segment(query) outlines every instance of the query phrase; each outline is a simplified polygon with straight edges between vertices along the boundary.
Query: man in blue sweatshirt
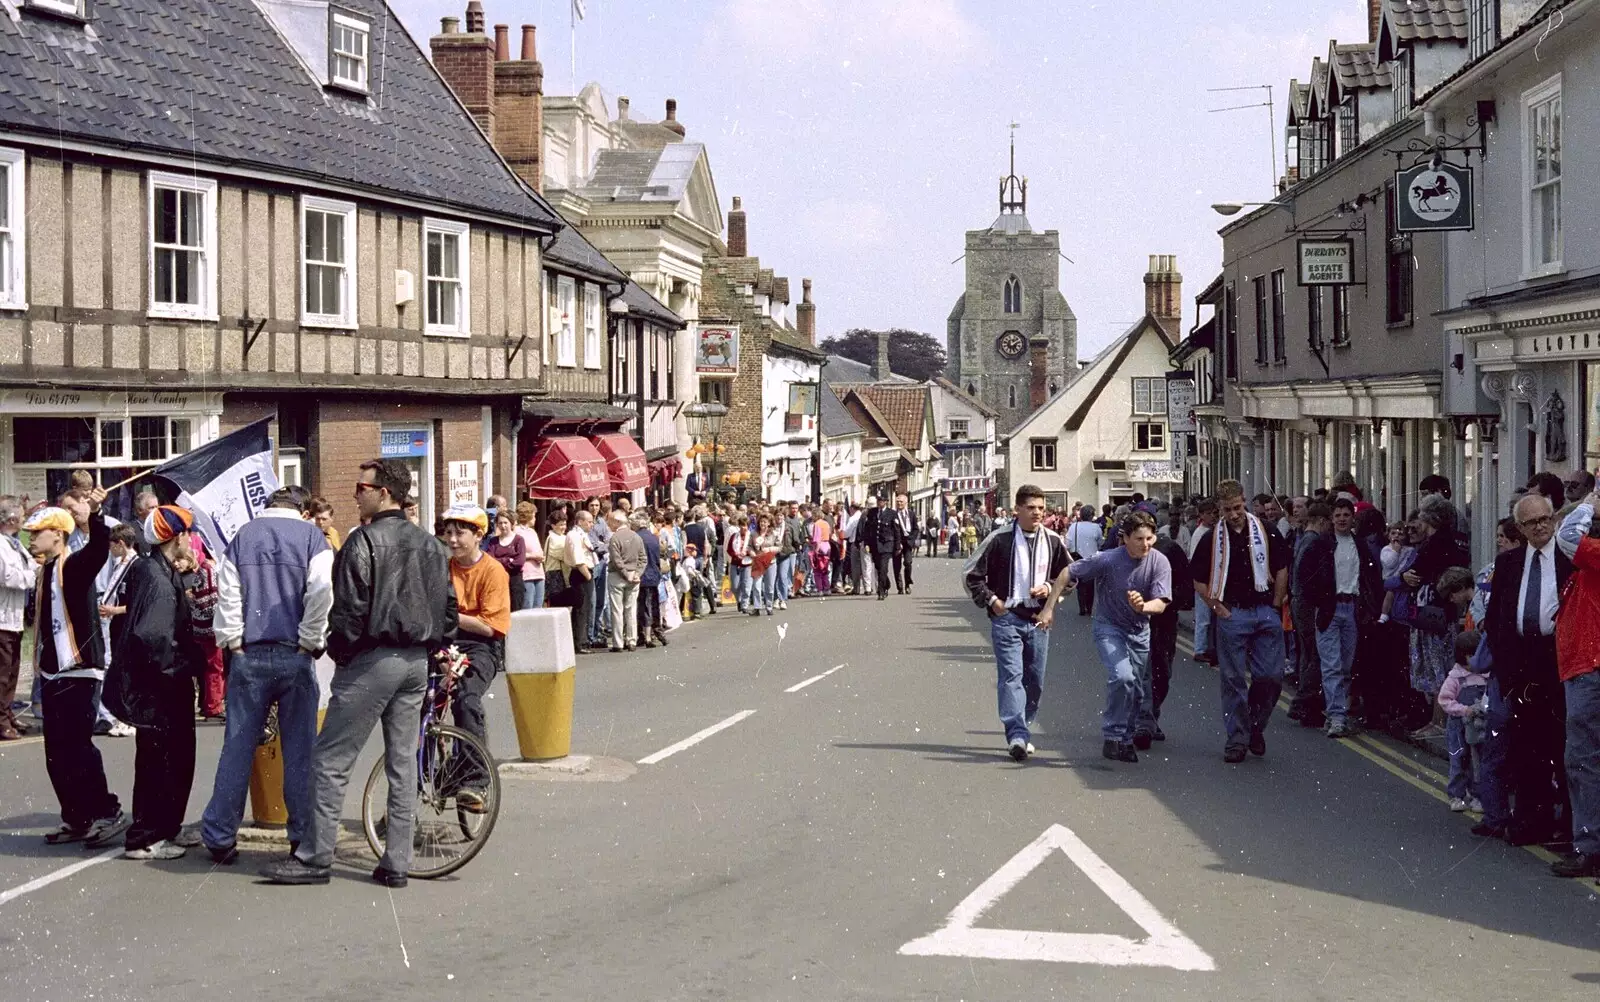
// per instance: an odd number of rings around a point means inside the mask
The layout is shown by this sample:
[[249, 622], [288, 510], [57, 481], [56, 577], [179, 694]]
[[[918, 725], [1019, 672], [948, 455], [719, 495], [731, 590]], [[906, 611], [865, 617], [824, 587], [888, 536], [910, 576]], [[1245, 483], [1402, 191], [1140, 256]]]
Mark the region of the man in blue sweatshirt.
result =
[[201, 838], [217, 862], [232, 863], [237, 856], [235, 840], [242, 818], [253, 759], [270, 707], [276, 702], [284, 766], [284, 791], [291, 847], [303, 841], [312, 822], [311, 773], [319, 697], [314, 661], [325, 647], [329, 611], [332, 603], [331, 572], [334, 554], [321, 530], [308, 519], [312, 495], [304, 487], [290, 486], [275, 491], [261, 515], [242, 526], [217, 562], [218, 603], [214, 623], [217, 643], [230, 657], [226, 728], [212, 795], [203, 817]]

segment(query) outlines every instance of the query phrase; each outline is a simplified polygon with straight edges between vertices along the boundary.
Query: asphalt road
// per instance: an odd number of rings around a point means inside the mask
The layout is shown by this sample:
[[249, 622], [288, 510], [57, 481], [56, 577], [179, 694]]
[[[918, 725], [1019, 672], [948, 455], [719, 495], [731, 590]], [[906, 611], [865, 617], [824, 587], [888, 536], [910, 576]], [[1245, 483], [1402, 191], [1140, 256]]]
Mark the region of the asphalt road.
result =
[[[454, 878], [389, 892], [365, 879], [372, 860], [352, 858], [329, 887], [283, 888], [254, 882], [267, 849], [247, 853], [238, 867], [213, 867], [202, 853], [170, 864], [108, 860], [4, 901], [6, 894], [93, 854], [42, 846], [55, 809], [38, 743], [0, 746], [0, 962], [6, 1002], [55, 999], [170, 1000], [237, 998], [786, 1000], [925, 999], [1595, 999], [1600, 987], [1600, 893], [1591, 882], [1555, 880], [1533, 854], [1469, 836], [1470, 818], [1450, 814], [1438, 798], [1437, 760], [1374, 740], [1342, 745], [1275, 719], [1266, 758], [1225, 765], [1214, 673], [1181, 657], [1163, 724], [1169, 739], [1133, 766], [1100, 758], [1097, 720], [1104, 687], [1083, 620], [1071, 609], [1055, 631], [1036, 757], [1022, 766], [1005, 757], [995, 713], [993, 671], [979, 612], [960, 594], [956, 561], [922, 560], [915, 596], [794, 601], [788, 614], [686, 625], [667, 650], [580, 660], [574, 750], [614, 761], [620, 782], [507, 778], [500, 825], [482, 855]], [[203, 808], [221, 730], [204, 727], [191, 818]], [[490, 710], [495, 751], [516, 754], [502, 682]], [[131, 786], [132, 742], [101, 739], [118, 790]], [[652, 765], [640, 761], [746, 710], [753, 713]]]

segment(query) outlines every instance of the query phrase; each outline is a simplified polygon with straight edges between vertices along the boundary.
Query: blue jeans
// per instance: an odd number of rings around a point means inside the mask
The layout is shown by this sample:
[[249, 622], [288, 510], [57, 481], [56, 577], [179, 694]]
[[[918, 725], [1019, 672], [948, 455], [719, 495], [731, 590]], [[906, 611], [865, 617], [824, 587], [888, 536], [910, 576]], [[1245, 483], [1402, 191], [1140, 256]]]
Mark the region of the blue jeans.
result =
[[1574, 849], [1583, 854], [1600, 854], [1600, 671], [1592, 671], [1565, 681], [1566, 723], [1565, 767], [1572, 813]]
[[546, 584], [545, 579], [525, 581], [525, 608], [532, 609], [539, 609], [544, 607]]
[[796, 555], [791, 554], [787, 556], [780, 556], [774, 561], [777, 589], [775, 599], [787, 601], [791, 596], [795, 574], [795, 567]]
[[750, 566], [731, 563], [729, 569], [731, 588], [739, 611], [745, 611], [751, 600], [752, 575]]
[[594, 606], [591, 616], [588, 640], [598, 643], [603, 637], [605, 628], [609, 622], [607, 615], [607, 605], [608, 597], [607, 590], [608, 562], [601, 562], [596, 565], [593, 572], [594, 594]]
[[1333, 617], [1327, 629], [1316, 630], [1316, 646], [1322, 677], [1325, 709], [1324, 714], [1328, 721], [1344, 721], [1348, 714], [1350, 696], [1352, 667], [1356, 651], [1357, 635], [1356, 606], [1354, 600], [1341, 598], [1337, 603]]
[[304, 843], [312, 825], [312, 759], [318, 731], [317, 716], [319, 693], [313, 658], [283, 645], [255, 644], [232, 656], [226, 697], [227, 717], [212, 796], [203, 814], [202, 839], [209, 848], [233, 847], [243, 815], [253, 760], [271, 705], [276, 702], [284, 770], [284, 796], [289, 815], [288, 836], [291, 842]]
[[1150, 627], [1146, 624], [1138, 633], [1128, 634], [1118, 627], [1097, 619], [1093, 623], [1093, 639], [1101, 660], [1107, 671], [1106, 702], [1102, 718], [1102, 736], [1104, 740], [1125, 743], [1131, 741], [1140, 717], [1142, 701], [1149, 686]]
[[1491, 676], [1487, 689], [1488, 711], [1484, 741], [1479, 747], [1479, 759], [1478, 794], [1483, 804], [1484, 823], [1493, 827], [1503, 829], [1509, 826], [1511, 818], [1509, 797], [1512, 712], [1510, 704], [1504, 699], [1497, 676]]
[[753, 588], [751, 604], [753, 608], [759, 604], [770, 612], [777, 598], [779, 588], [778, 571], [779, 560], [774, 560], [769, 563], [762, 573], [758, 583], [758, 587]]
[[1244, 747], [1253, 735], [1265, 729], [1281, 692], [1285, 660], [1285, 643], [1280, 611], [1268, 604], [1254, 607], [1232, 609], [1229, 618], [1216, 617], [1221, 698], [1228, 747]]
[[1030, 736], [1028, 723], [1036, 714], [1040, 700], [1048, 653], [1048, 633], [1038, 629], [1032, 621], [1008, 611], [991, 621], [991, 638], [997, 666], [998, 713], [1008, 742], [1015, 740], [1029, 741]]
[[1210, 652], [1210, 637], [1212, 622], [1212, 614], [1208, 605], [1196, 600], [1194, 612], [1194, 626], [1193, 645], [1196, 656]]
[[[1446, 721], [1446, 739], [1449, 758], [1449, 772], [1446, 791], [1449, 798], [1465, 800], [1477, 794], [1479, 785], [1476, 770], [1477, 763], [1473, 748], [1466, 740], [1466, 719], [1452, 716]], [[1483, 696], [1484, 686], [1468, 686], [1461, 689], [1458, 699], [1463, 705], [1470, 705], [1476, 702]]]

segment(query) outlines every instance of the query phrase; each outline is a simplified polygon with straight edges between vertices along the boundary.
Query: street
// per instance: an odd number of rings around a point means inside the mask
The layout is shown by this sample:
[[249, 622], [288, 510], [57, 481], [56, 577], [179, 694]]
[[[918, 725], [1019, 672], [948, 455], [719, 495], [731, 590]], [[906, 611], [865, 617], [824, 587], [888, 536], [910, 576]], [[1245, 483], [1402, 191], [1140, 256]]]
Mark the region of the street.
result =
[[[328, 887], [266, 887], [254, 877], [269, 848], [247, 850], [235, 867], [213, 867], [200, 849], [174, 864], [107, 860], [46, 884], [41, 879], [94, 854], [42, 844], [56, 811], [37, 740], [0, 748], [0, 952], [8, 1002], [243, 998], [590, 999], [1355, 999], [1592, 999], [1600, 989], [1600, 892], [1591, 881], [1557, 881], [1531, 852], [1479, 839], [1430, 792], [1442, 762], [1387, 742], [1339, 743], [1275, 717], [1265, 758], [1225, 765], [1215, 674], [1180, 653], [1162, 723], [1168, 737], [1133, 766], [1100, 758], [1101, 669], [1071, 601], [1055, 630], [1035, 758], [1020, 766], [1006, 758], [995, 714], [993, 661], [953, 559], [919, 560], [915, 595], [797, 601], [773, 618], [718, 617], [677, 630], [668, 650], [579, 659], [574, 752], [604, 759], [590, 775], [555, 779], [506, 774], [500, 823], [484, 852], [454, 877], [390, 892], [369, 882], [370, 856], [352, 850]], [[207, 800], [221, 729], [203, 725], [190, 820]], [[132, 741], [99, 739], [114, 787], [126, 801], [131, 782]], [[503, 681], [490, 707], [493, 750], [516, 757]], [[746, 713], [691, 745], [687, 738]], [[345, 816], [360, 810], [354, 782]]]

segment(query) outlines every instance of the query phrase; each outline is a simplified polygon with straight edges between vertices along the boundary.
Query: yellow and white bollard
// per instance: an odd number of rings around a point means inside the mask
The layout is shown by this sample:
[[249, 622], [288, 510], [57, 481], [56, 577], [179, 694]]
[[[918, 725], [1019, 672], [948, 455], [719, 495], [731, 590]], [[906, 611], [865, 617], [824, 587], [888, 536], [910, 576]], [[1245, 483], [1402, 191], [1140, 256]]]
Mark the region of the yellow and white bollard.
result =
[[508, 686], [521, 756], [527, 760], [545, 760], [565, 757], [570, 754], [575, 681], [575, 655], [568, 608], [520, 610], [512, 614], [510, 631], [505, 644], [505, 664]]
[[[249, 797], [253, 825], [260, 828], [285, 828], [288, 822], [288, 813], [284, 793], [284, 770], [280, 736], [274, 735], [271, 741], [257, 746], [249, 782]], [[325, 654], [315, 663], [319, 693], [319, 701], [317, 717], [319, 732], [325, 717], [331, 696], [331, 682], [335, 665]]]

